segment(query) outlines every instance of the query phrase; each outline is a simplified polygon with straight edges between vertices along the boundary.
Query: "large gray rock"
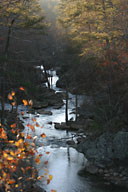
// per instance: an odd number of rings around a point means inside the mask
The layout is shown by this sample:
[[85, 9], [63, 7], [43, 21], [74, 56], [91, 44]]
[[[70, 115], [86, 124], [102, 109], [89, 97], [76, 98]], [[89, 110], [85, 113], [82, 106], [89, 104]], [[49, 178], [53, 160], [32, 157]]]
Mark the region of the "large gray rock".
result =
[[103, 167], [106, 165], [112, 165], [115, 161], [116, 160], [121, 161], [121, 162], [126, 160], [127, 158], [128, 160], [128, 132], [122, 132], [120, 131], [114, 135], [109, 133], [105, 133], [99, 137], [92, 140], [91, 139], [87, 139], [80, 143], [77, 148], [79, 151], [84, 153], [87, 159], [92, 161], [93, 162], [98, 166]]

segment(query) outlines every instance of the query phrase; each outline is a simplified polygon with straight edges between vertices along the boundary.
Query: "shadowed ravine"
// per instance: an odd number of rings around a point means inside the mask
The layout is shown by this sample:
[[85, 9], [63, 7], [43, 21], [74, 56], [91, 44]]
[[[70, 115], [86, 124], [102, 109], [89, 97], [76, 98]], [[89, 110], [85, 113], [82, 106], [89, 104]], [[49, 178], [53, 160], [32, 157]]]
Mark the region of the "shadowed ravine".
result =
[[[104, 185], [104, 182], [91, 177], [90, 176], [82, 177], [78, 175], [78, 171], [83, 168], [84, 168], [86, 161], [85, 156], [84, 158], [83, 154], [79, 153], [74, 149], [73, 148], [69, 148], [65, 141], [69, 140], [75, 133], [71, 132], [67, 133], [66, 131], [61, 131], [54, 129], [54, 124], [49, 124], [49, 122], [61, 122], [65, 120], [65, 106], [64, 106], [60, 109], [52, 109], [52, 107], [46, 109], [52, 111], [53, 115], [52, 116], [44, 115], [37, 115], [37, 122], [44, 128], [38, 127], [36, 128], [34, 134], [33, 132], [27, 128], [26, 127], [25, 132], [32, 134], [37, 137], [35, 141], [37, 148], [38, 153], [43, 155], [40, 160], [41, 160], [40, 164], [36, 167], [39, 169], [39, 175], [44, 175], [44, 161], [48, 161], [48, 165], [45, 167], [49, 169], [49, 174], [53, 174], [53, 179], [48, 186], [45, 181], [39, 182], [40, 187], [44, 188], [47, 192], [51, 192], [51, 189], [55, 189], [58, 192], [120, 192], [120, 189], [110, 186]], [[31, 114], [25, 113], [24, 116], [28, 116], [29, 118], [24, 120], [24, 124], [31, 123], [30, 119], [34, 116]], [[55, 72], [54, 73], [53, 84], [53, 88], [57, 91], [62, 91], [55, 87], [55, 85], [58, 78]], [[73, 107], [73, 96], [71, 95], [72, 99], [69, 102], [69, 113], [70, 113]], [[43, 139], [39, 136], [42, 132], [46, 134], [47, 137]], [[49, 155], [45, 155], [44, 152], [47, 152], [46, 151], [51, 153]], [[70, 114], [70, 118], [75, 116]], [[122, 192], [126, 192], [126, 190], [121, 190]], [[43, 143], [43, 148], [42, 146]]]

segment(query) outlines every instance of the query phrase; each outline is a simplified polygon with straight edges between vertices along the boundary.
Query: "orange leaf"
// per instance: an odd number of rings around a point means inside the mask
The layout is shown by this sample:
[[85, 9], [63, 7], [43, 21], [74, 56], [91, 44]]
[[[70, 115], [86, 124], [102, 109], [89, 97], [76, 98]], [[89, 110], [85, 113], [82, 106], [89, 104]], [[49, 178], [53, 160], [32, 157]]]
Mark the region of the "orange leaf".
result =
[[16, 131], [12, 129], [11, 131], [14, 135]]
[[50, 179], [47, 179], [47, 184], [51, 183], [50, 182]]
[[36, 123], [36, 127], [39, 127], [39, 125], [40, 124]]
[[50, 152], [46, 152], [46, 154], [50, 154]]
[[7, 135], [4, 129], [2, 127], [0, 130], [0, 138], [5, 139], [7, 139]]
[[39, 155], [38, 155], [35, 160], [35, 161], [38, 165], [40, 162]]
[[25, 172], [25, 170], [22, 166], [21, 169], [24, 174]]
[[27, 138], [28, 139], [32, 139], [32, 136], [31, 135], [27, 135], [26, 139]]
[[13, 107], [14, 106], [16, 105], [16, 102], [13, 102], [11, 103]]
[[24, 137], [24, 133], [21, 133], [21, 137]]
[[45, 138], [46, 137], [45, 133], [42, 133], [40, 136], [43, 138]]
[[51, 192], [56, 192], [56, 190], [52, 189]]
[[36, 122], [36, 118], [35, 117], [32, 119], [35, 123]]
[[35, 127], [32, 125], [30, 125], [31, 130], [34, 132], [35, 131]]
[[48, 161], [45, 161], [44, 163], [45, 165], [48, 164]]
[[15, 92], [13, 90], [11, 94], [13, 96], [15, 96]]
[[11, 128], [16, 128], [16, 123], [15, 123], [11, 125]]
[[26, 90], [21, 86], [19, 89], [22, 91]]
[[25, 107], [26, 106], [28, 105], [28, 101], [23, 99], [22, 101]]
[[11, 179], [7, 182], [10, 184], [14, 184], [16, 181], [13, 179]]
[[13, 100], [13, 98], [11, 94], [8, 94], [8, 98], [9, 100]]
[[53, 176], [51, 175], [49, 175], [49, 179], [52, 180], [53, 178]]
[[25, 168], [26, 170], [26, 171], [32, 168], [29, 166]]
[[21, 112], [21, 115], [24, 115], [24, 112]]

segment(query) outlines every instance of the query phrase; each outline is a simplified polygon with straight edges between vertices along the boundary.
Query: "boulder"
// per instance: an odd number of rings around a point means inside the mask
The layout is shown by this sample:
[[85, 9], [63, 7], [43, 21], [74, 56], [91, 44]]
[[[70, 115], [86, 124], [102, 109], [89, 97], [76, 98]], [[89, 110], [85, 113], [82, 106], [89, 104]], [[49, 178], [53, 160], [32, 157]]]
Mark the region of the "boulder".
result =
[[70, 128], [71, 127], [65, 124], [67, 123], [54, 123], [55, 125], [56, 130], [57, 129], [64, 130], [69, 130]]
[[52, 115], [52, 112], [50, 111], [38, 110], [37, 113], [44, 115]]
[[110, 133], [105, 133], [100, 136], [96, 138], [88, 138], [81, 142], [77, 147], [77, 149], [81, 152], [83, 152], [88, 160], [93, 161], [95, 165], [100, 166], [98, 167], [110, 166], [116, 163], [122, 162], [128, 160], [128, 132], [124, 132], [120, 131], [114, 135]]
[[47, 108], [48, 106], [48, 102], [34, 102], [33, 106], [34, 107], [32, 108], [37, 110], [38, 109]]

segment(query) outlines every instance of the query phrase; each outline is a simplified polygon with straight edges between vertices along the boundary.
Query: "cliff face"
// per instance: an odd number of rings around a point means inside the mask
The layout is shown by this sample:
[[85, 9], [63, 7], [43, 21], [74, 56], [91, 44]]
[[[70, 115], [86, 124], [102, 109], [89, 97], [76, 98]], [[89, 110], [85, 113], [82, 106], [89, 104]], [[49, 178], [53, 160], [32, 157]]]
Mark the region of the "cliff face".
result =
[[85, 156], [88, 160], [88, 162], [85, 168], [84, 173], [88, 172], [92, 174], [96, 174], [101, 176], [109, 182], [119, 186], [124, 186], [128, 188], [128, 132], [125, 132], [121, 131], [115, 134], [105, 133], [98, 137], [92, 140], [93, 139], [88, 138], [83, 141], [78, 145], [77, 150], [85, 154]]
[[87, 159], [94, 162], [97, 166], [103, 167], [107, 165], [108, 166], [114, 165], [116, 161], [118, 163], [125, 162], [128, 158], [128, 132], [124, 132], [120, 131], [114, 135], [109, 133], [105, 133], [99, 137], [93, 140], [87, 139], [78, 145], [78, 150], [84, 153]]

